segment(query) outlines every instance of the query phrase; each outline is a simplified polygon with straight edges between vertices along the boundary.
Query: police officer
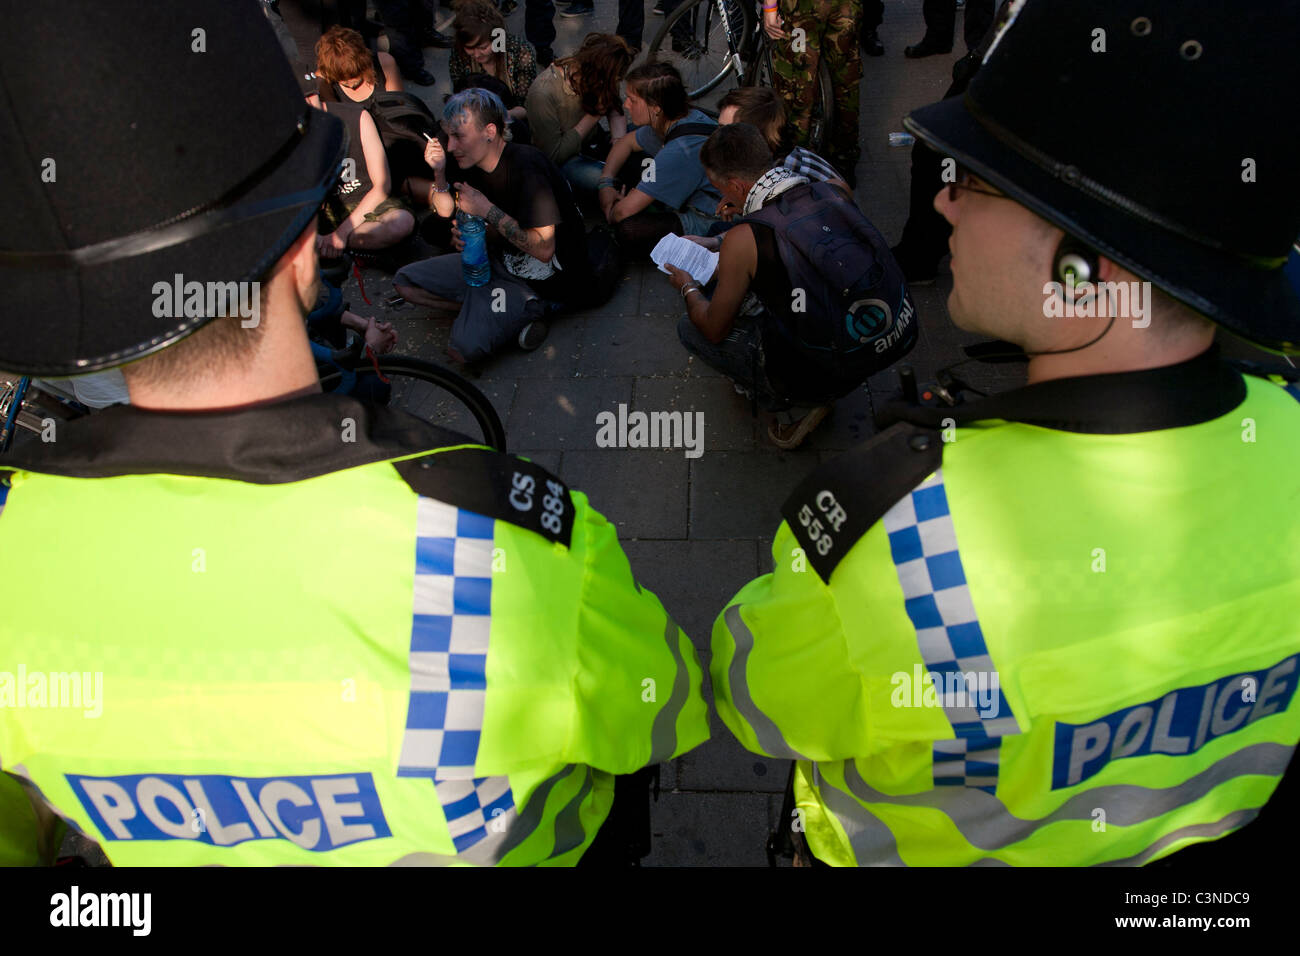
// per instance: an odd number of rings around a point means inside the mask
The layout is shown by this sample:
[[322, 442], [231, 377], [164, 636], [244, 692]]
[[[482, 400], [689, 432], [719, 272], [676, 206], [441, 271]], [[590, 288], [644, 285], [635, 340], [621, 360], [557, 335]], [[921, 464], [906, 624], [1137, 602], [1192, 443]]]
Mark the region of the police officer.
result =
[[[60, 820], [101, 843], [113, 864], [565, 865], [579, 861], [611, 811], [615, 780], [692, 748], [708, 737], [699, 661], [656, 597], [637, 586], [611, 524], [552, 473], [410, 416], [321, 391], [302, 322], [316, 295], [315, 219], [346, 155], [342, 123], [304, 104], [273, 34], [252, 0], [198, 0], [134, 15], [64, 2], [13, 8], [0, 55], [38, 96], [5, 96], [3, 170], [16, 198], [0, 234], [0, 263], [9, 299], [0, 326], [0, 367], [58, 375], [122, 365], [133, 403], [66, 426], [6, 458], [0, 470], [0, 575], [7, 583], [0, 626], [0, 863], [31, 862], [57, 853]], [[206, 300], [216, 282], [230, 282], [223, 306]], [[24, 46], [38, 25], [45, 40], [39, 57]], [[98, 89], [94, 114], [78, 109], [90, 87]], [[154, 96], [157, 75], [169, 77], [170, 96]]]
[[1274, 352], [1300, 352], [1300, 302], [1281, 270], [1300, 224], [1300, 199], [1292, 185], [1298, 126], [1292, 105], [1260, 94], [1296, 86], [1291, 42], [1300, 26], [1295, 7], [1228, 10], [1206, 0], [1117, 0], [1101, 5], [1015, 2], [968, 94], [912, 113], [906, 127], [954, 163], [934, 205], [953, 225], [951, 315], [958, 327], [996, 337], [1028, 354], [1028, 386], [953, 408], [913, 408], [868, 443], [815, 471], [787, 501], [773, 548], [774, 572], [746, 585], [714, 624], [712, 674], [721, 717], [750, 751], [795, 759], [793, 823], [819, 861], [832, 865], [1142, 864], [1248, 825], [1273, 793], [1300, 739], [1300, 635], [1294, 621], [1300, 595], [1300, 386], [1244, 374], [1220, 357], [1215, 327]]

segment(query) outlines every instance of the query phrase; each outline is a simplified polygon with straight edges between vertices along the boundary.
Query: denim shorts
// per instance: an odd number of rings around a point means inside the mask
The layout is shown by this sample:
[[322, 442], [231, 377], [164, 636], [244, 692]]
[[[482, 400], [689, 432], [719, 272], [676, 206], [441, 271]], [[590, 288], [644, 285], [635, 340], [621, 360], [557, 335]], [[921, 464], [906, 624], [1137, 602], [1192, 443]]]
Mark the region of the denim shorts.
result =
[[692, 235], [705, 236], [712, 225], [718, 221], [714, 216], [702, 214], [699, 210], [692, 208], [677, 212], [683, 230], [682, 235]]

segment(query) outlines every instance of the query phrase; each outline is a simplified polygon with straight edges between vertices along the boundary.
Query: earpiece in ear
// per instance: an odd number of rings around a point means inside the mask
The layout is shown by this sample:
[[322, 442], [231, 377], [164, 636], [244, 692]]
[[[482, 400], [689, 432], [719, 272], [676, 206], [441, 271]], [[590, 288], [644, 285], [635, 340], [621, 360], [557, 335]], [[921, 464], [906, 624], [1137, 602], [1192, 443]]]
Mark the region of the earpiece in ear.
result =
[[1054, 280], [1063, 284], [1078, 285], [1097, 281], [1100, 270], [1096, 252], [1067, 235], [1061, 241], [1056, 251], [1053, 266]]
[[[1100, 279], [1100, 267], [1097, 252], [1067, 234], [1058, 245], [1053, 262], [1053, 279], [1062, 289], [1062, 296], [1068, 302], [1080, 305], [1090, 300], [1095, 294], [1095, 283]], [[1073, 291], [1083, 286], [1082, 294], [1077, 294]]]

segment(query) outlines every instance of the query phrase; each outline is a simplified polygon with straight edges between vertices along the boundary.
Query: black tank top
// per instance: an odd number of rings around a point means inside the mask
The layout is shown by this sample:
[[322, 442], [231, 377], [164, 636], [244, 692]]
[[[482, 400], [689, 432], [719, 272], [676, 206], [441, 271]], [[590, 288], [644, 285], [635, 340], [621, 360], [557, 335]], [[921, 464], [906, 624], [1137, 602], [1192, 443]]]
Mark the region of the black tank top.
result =
[[327, 111], [342, 120], [347, 128], [349, 136], [348, 157], [349, 162], [345, 164], [344, 175], [336, 184], [335, 195], [348, 207], [355, 206], [372, 187], [365, 160], [361, 137], [361, 115], [365, 110], [363, 104], [347, 100], [327, 104]]
[[787, 318], [792, 304], [793, 290], [787, 269], [780, 257], [772, 228], [764, 223], [748, 222], [755, 239], [757, 255], [755, 275], [751, 284], [751, 289], [770, 313], [775, 317]]
[[368, 109], [373, 105], [376, 94], [386, 88], [386, 76], [377, 53], [372, 53], [373, 66], [376, 79], [371, 93], [365, 100], [357, 101], [350, 98], [338, 83], [331, 84], [335, 100], [345, 103], [356, 103], [364, 109]]
[[750, 289], [758, 298], [767, 314], [760, 326], [763, 341], [765, 372], [771, 382], [781, 388], [788, 388], [788, 383], [802, 382], [808, 375], [802, 368], [798, 351], [787, 347], [786, 343], [772, 337], [772, 321], [787, 326], [792, 325], [793, 287], [786, 267], [780, 256], [773, 229], [765, 223], [749, 222], [756, 244], [756, 270]]

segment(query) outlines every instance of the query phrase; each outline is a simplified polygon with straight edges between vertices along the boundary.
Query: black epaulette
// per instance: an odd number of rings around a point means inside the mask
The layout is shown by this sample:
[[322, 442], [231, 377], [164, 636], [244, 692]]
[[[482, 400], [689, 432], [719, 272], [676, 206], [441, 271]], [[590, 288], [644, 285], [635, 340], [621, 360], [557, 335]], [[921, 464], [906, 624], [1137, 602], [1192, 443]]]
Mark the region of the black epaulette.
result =
[[780, 510], [820, 578], [827, 583], [836, 567], [859, 539], [896, 503], [941, 466], [943, 445], [939, 428], [899, 421], [863, 444], [821, 465], [804, 479]]
[[538, 534], [550, 541], [570, 546], [574, 521], [574, 507], [569, 490], [560, 479], [541, 466], [514, 456], [483, 448], [458, 448], [393, 462], [394, 468], [416, 493], [492, 518], [505, 521]]

